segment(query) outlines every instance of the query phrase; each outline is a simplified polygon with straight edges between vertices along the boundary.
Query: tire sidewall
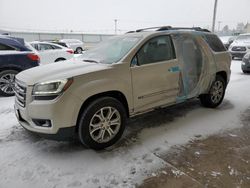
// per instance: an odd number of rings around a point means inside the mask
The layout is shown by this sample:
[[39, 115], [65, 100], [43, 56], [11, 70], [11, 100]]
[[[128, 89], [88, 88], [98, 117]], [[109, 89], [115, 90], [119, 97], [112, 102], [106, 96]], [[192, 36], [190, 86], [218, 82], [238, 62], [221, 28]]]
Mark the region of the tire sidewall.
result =
[[[78, 126], [78, 134], [80, 142], [86, 146], [87, 147], [98, 150], [103, 149], [112, 145], [119, 140], [123, 133], [125, 128], [126, 120], [126, 112], [122, 104], [117, 100], [113, 98], [109, 97], [103, 97], [92, 102], [83, 112], [80, 116], [80, 120]], [[90, 122], [93, 116], [96, 112], [102, 108], [108, 106], [112, 107], [116, 109], [117, 109], [120, 114], [121, 120], [120, 130], [119, 130], [117, 134], [113, 139], [108, 142], [104, 143], [99, 143], [93, 140], [91, 136], [90, 137], [89, 126]]]

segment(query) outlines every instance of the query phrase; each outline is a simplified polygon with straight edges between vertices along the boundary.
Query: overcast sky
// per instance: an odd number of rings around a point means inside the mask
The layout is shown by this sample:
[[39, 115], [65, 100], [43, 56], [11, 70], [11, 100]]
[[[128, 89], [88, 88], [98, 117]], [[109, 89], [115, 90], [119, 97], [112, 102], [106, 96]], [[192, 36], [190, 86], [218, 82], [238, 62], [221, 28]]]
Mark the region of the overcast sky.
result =
[[[139, 28], [162, 25], [185, 26], [198, 26], [211, 28], [214, 2], [214, 0], [0, 0], [0, 29], [6, 28], [22, 30], [51, 31], [80, 31], [98, 33], [114, 33], [114, 19], [118, 19], [118, 30], [122, 32]], [[218, 0], [218, 9], [216, 27], [218, 29], [218, 21], [221, 21], [220, 28], [228, 24], [231, 28], [235, 27], [238, 22], [250, 23], [250, 0]]]

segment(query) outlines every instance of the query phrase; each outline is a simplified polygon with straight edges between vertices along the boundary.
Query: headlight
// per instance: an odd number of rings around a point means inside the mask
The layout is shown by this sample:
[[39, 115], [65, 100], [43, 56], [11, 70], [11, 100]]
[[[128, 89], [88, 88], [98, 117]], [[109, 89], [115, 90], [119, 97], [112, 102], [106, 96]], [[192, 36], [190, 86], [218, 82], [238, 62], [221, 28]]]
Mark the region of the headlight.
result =
[[244, 57], [244, 59], [250, 59], [250, 53], [247, 53]]
[[63, 79], [59, 80], [49, 81], [38, 83], [34, 86], [33, 90], [32, 95], [37, 96], [44, 96], [53, 95], [57, 95], [64, 91], [72, 84], [73, 80], [72, 78], [68, 79]]
[[245, 65], [247, 64], [244, 62], [242, 62], [243, 67]]

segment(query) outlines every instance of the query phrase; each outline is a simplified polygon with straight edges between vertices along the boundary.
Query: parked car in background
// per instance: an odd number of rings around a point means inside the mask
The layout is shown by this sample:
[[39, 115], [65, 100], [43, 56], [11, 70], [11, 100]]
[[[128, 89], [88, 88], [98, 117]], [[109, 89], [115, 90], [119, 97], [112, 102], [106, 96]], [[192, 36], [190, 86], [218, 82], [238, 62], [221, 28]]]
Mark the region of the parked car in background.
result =
[[231, 54], [233, 59], [236, 58], [234, 57], [240, 58], [242, 59], [246, 53], [250, 51], [250, 33], [245, 33], [247, 34], [240, 34], [229, 47], [229, 50]]
[[59, 45], [57, 44], [46, 42], [42, 42], [37, 41], [33, 42], [30, 42], [30, 44], [38, 53], [40, 57], [41, 65], [67, 60], [72, 58], [74, 54], [73, 55], [74, 51], [73, 50]]
[[[26, 47], [23, 39], [0, 35], [0, 95], [3, 96], [13, 96], [14, 94], [14, 81], [15, 75], [22, 71], [39, 65], [39, 56]], [[20, 96], [21, 99], [24, 96]]]
[[60, 39], [62, 40], [54, 41], [52, 42], [55, 43], [56, 43], [63, 46], [73, 49], [75, 53], [80, 54], [84, 51], [82, 50], [85, 50], [84, 43], [82, 41], [75, 39]]
[[234, 39], [235, 41], [236, 36], [223, 36], [219, 37], [223, 44], [226, 48], [227, 50], [231, 44], [232, 42], [233, 44]]
[[[87, 51], [78, 58], [71, 59], [72, 63], [65, 62], [44, 66], [23, 72], [17, 75], [15, 84], [28, 89], [24, 94], [27, 98], [20, 104], [15, 102], [15, 112], [20, 123], [25, 129], [45, 137], [61, 140], [72, 138], [76, 135], [83, 145], [95, 149], [102, 149], [111, 145], [118, 141], [122, 135], [126, 124], [126, 119], [155, 109], [181, 103], [190, 99], [199, 97], [202, 105], [206, 107], [214, 108], [221, 104], [225, 93], [226, 87], [230, 79], [231, 56], [217, 36], [207, 30], [199, 28], [174, 28], [168, 26], [154, 28], [155, 31], [143, 29], [130, 33], [113, 37], [101, 43], [96, 47]], [[16, 95], [17, 101], [20, 96]]]
[[249, 52], [243, 57], [242, 61], [242, 65], [241, 66], [243, 73], [250, 73], [250, 52]]

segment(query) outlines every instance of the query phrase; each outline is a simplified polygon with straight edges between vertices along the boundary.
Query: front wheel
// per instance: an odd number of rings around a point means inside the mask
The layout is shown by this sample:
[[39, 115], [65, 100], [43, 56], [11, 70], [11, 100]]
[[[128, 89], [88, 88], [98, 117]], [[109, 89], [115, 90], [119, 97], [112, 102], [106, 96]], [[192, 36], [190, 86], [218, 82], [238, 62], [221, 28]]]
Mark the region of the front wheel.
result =
[[3, 96], [13, 96], [15, 95], [14, 90], [14, 79], [16, 74], [18, 74], [18, 71], [12, 70], [7, 70], [0, 72], [0, 95]]
[[213, 108], [214, 108], [220, 105], [223, 100], [225, 93], [226, 85], [225, 81], [223, 77], [219, 75], [217, 75], [215, 80], [212, 84], [210, 90], [208, 94], [204, 94], [200, 96], [200, 100], [202, 105], [206, 107]]
[[98, 150], [103, 149], [112, 145], [118, 141], [121, 137], [123, 133], [125, 127], [126, 119], [126, 112], [123, 105], [117, 99], [109, 97], [103, 97], [94, 101], [86, 108], [82, 114], [80, 114], [80, 119], [78, 125], [78, 134], [80, 142], [84, 145], [90, 148]]

